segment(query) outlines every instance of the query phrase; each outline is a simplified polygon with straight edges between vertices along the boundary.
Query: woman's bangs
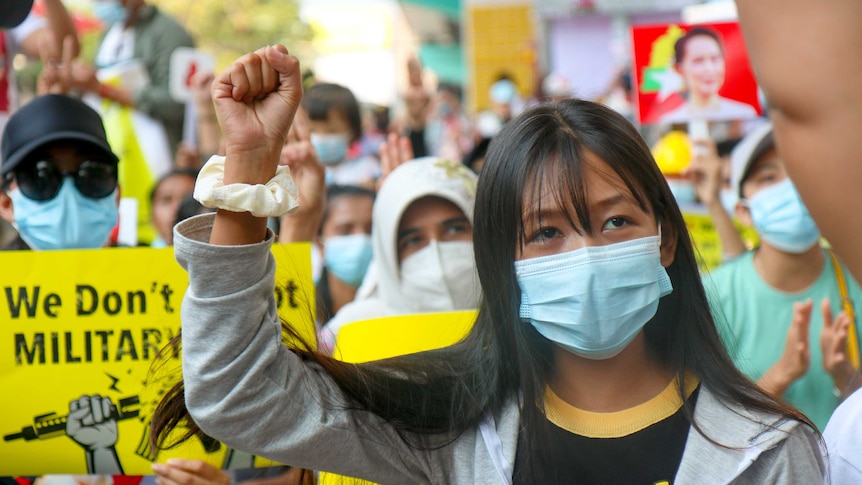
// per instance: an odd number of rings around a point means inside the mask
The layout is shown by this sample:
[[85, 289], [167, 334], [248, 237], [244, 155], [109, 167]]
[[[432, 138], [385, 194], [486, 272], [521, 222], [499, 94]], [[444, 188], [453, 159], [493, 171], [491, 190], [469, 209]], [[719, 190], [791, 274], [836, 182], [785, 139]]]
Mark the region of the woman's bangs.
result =
[[[621, 192], [627, 192], [640, 208], [646, 212], [652, 214], [654, 213], [653, 206], [649, 199], [647, 188], [643, 185], [648, 180], [644, 173], [633, 170], [636, 166], [633, 163], [621, 161], [617, 154], [613, 153], [609, 153], [604, 156], [597, 154], [595, 155], [600, 158], [604, 166], [604, 170], [597, 170], [598, 174], [604, 178], [609, 183], [618, 187]], [[622, 186], [610, 173], [614, 173], [623, 182]]]
[[[595, 167], [595, 172], [609, 183], [617, 186], [621, 192], [627, 192], [643, 211], [657, 215], [662, 212], [661, 189], [663, 178], [650, 154], [649, 149], [639, 138], [631, 138], [620, 126], [607, 126], [600, 130], [585, 130], [583, 135], [585, 147], [593, 156], [592, 158], [600, 160], [600, 165]], [[608, 139], [611, 132], [614, 142]], [[634, 137], [640, 136], [635, 133]]]
[[590, 232], [590, 218], [587, 191], [583, 178], [583, 157], [577, 142], [570, 138], [562, 138], [553, 152], [549, 150], [540, 157], [532, 158], [536, 161], [528, 169], [522, 199], [522, 206], [520, 226], [520, 239], [522, 244], [527, 241], [527, 227], [537, 227], [541, 225], [541, 220], [531, 221], [530, 217], [539, 217], [548, 209], [547, 205], [552, 204], [551, 210], [558, 211], [564, 215], [569, 225], [576, 230]]

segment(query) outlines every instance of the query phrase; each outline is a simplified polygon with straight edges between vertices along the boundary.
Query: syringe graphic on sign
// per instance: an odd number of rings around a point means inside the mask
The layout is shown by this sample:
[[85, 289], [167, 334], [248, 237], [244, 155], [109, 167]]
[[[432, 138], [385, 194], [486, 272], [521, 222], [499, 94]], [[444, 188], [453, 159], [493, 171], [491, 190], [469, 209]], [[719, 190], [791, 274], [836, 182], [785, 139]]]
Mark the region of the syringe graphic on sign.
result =
[[[4, 441], [11, 441], [21, 439], [28, 441], [39, 439], [47, 439], [66, 434], [67, 416], [61, 416], [51, 411], [51, 413], [36, 416], [32, 426], [26, 426], [22, 428], [20, 432], [9, 434], [4, 436]], [[112, 417], [118, 421], [139, 417], [139, 400], [138, 396], [132, 396], [119, 400], [119, 407], [112, 410]]]

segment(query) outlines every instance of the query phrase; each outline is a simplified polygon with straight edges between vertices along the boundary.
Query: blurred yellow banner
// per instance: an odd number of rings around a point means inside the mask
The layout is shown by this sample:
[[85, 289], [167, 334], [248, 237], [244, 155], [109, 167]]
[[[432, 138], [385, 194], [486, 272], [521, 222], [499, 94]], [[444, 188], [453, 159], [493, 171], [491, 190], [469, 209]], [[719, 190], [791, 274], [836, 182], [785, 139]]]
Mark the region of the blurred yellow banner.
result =
[[[39, 252], [29, 251], [0, 252], [0, 299], [0, 387], [7, 396], [0, 405], [0, 436], [0, 475], [38, 475], [52, 473], [150, 475], [152, 462], [173, 456], [202, 459], [225, 468], [268, 465], [272, 462], [259, 460], [234, 452], [217, 442], [193, 439], [176, 449], [157, 453], [148, 447], [148, 427], [157, 402], [179, 377], [180, 359], [169, 343], [180, 330], [180, 305], [188, 283], [187, 275], [174, 260], [172, 249], [121, 248], [111, 249]], [[277, 263], [276, 296], [280, 314], [313, 342], [315, 309], [309, 244], [274, 245], [273, 250]], [[151, 363], [164, 347], [166, 357], [151, 369]], [[99, 410], [98, 404], [109, 397], [112, 403]]]
[[493, 5], [472, 5], [466, 8], [464, 25], [465, 39], [464, 44], [467, 48], [466, 62], [470, 73], [468, 87], [469, 91], [470, 111], [477, 112], [490, 108], [489, 88], [503, 75], [508, 76], [516, 86], [522, 98], [531, 97], [535, 90], [536, 40], [532, 1], [517, 4]]
[[477, 311], [461, 311], [446, 313], [428, 313], [387, 317], [351, 323], [340, 329], [336, 346], [336, 357], [340, 360], [352, 363], [361, 363], [446, 347], [459, 341], [467, 335], [476, 319]]
[[[431, 313], [395, 316], [357, 322], [346, 325], [340, 329], [336, 344], [336, 357], [346, 362], [361, 363], [441, 348], [457, 343], [468, 334], [476, 318], [477, 311], [460, 311], [448, 313]], [[345, 477], [324, 472], [320, 474], [319, 485], [333, 485], [341, 483], [349, 483], [359, 485], [375, 485], [371, 482]]]
[[[720, 266], [723, 261], [721, 241], [710, 216], [704, 213], [690, 211], [682, 213], [688, 230], [696, 251], [701, 271], [706, 273]], [[752, 228], [747, 228], [736, 222], [737, 231], [739, 231], [745, 245], [749, 249], [754, 247], [757, 243], [758, 239], [756, 231]]]

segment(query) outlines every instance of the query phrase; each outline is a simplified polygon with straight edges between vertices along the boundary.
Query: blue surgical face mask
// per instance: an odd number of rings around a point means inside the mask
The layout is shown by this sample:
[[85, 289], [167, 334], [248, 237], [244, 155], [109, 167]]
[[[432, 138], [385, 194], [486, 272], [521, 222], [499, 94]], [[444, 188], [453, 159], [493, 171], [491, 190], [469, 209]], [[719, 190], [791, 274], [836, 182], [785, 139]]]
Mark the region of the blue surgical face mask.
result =
[[693, 183], [686, 180], [669, 180], [668, 183], [670, 189], [678, 205], [689, 205], [695, 203], [697, 196], [696, 190]]
[[498, 104], [509, 104], [515, 99], [517, 92], [516, 87], [512, 81], [505, 79], [493, 83], [490, 89], [490, 96], [493, 101]]
[[720, 195], [720, 199], [722, 206], [727, 213], [732, 217], [734, 216], [735, 212], [735, 208], [739, 199], [738, 195], [736, 190], [729, 189], [727, 190], [721, 190]]
[[441, 102], [439, 106], [439, 112], [443, 117], [447, 116], [452, 112], [452, 108], [450, 104], [445, 102]]
[[339, 279], [356, 288], [361, 284], [371, 262], [373, 254], [371, 237], [366, 234], [356, 234], [352, 235], [340, 236], [326, 238], [324, 242], [324, 266]]
[[746, 202], [751, 214], [754, 225], [762, 239], [779, 250], [796, 254], [802, 253], [816, 245], [820, 238], [820, 233], [813, 219], [802, 201], [790, 178], [761, 190]]
[[317, 134], [311, 133], [310, 140], [314, 147], [320, 162], [325, 165], [335, 165], [343, 161], [346, 157], [350, 142], [348, 136], [344, 134]]
[[671, 281], [660, 261], [660, 236], [652, 236], [604, 246], [586, 247], [570, 252], [528, 259], [515, 262], [516, 275], [521, 291], [520, 317], [534, 326], [540, 334], [576, 355], [591, 359], [607, 359], [619, 354], [636, 336], [657, 311], [659, 299], [672, 291]]
[[71, 177], [66, 176], [59, 192], [54, 198], [47, 201], [37, 201], [27, 198], [17, 188], [9, 192], [13, 205], [15, 221], [14, 225], [23, 240], [34, 250], [101, 248], [107, 241], [118, 220], [118, 211], [116, 203], [116, 191], [110, 195], [99, 199], [85, 197], [77, 190]]
[[155, 248], [163, 248], [168, 247], [168, 245], [166, 241], [160, 236], [156, 236], [153, 240], [150, 246], [150, 247]]
[[93, 1], [93, 14], [104, 24], [108, 26], [125, 21], [127, 14], [126, 8], [116, 1], [106, 1]]

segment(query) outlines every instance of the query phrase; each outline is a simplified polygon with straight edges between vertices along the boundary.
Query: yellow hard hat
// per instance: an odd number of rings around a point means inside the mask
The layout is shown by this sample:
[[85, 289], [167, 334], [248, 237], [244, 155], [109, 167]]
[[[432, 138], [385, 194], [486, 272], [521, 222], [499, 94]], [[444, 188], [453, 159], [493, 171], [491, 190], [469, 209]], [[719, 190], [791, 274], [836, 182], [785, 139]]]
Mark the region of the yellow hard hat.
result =
[[658, 140], [652, 148], [652, 153], [661, 172], [666, 175], [675, 175], [682, 174], [688, 166], [691, 160], [691, 145], [686, 132], [674, 130], [669, 132]]

